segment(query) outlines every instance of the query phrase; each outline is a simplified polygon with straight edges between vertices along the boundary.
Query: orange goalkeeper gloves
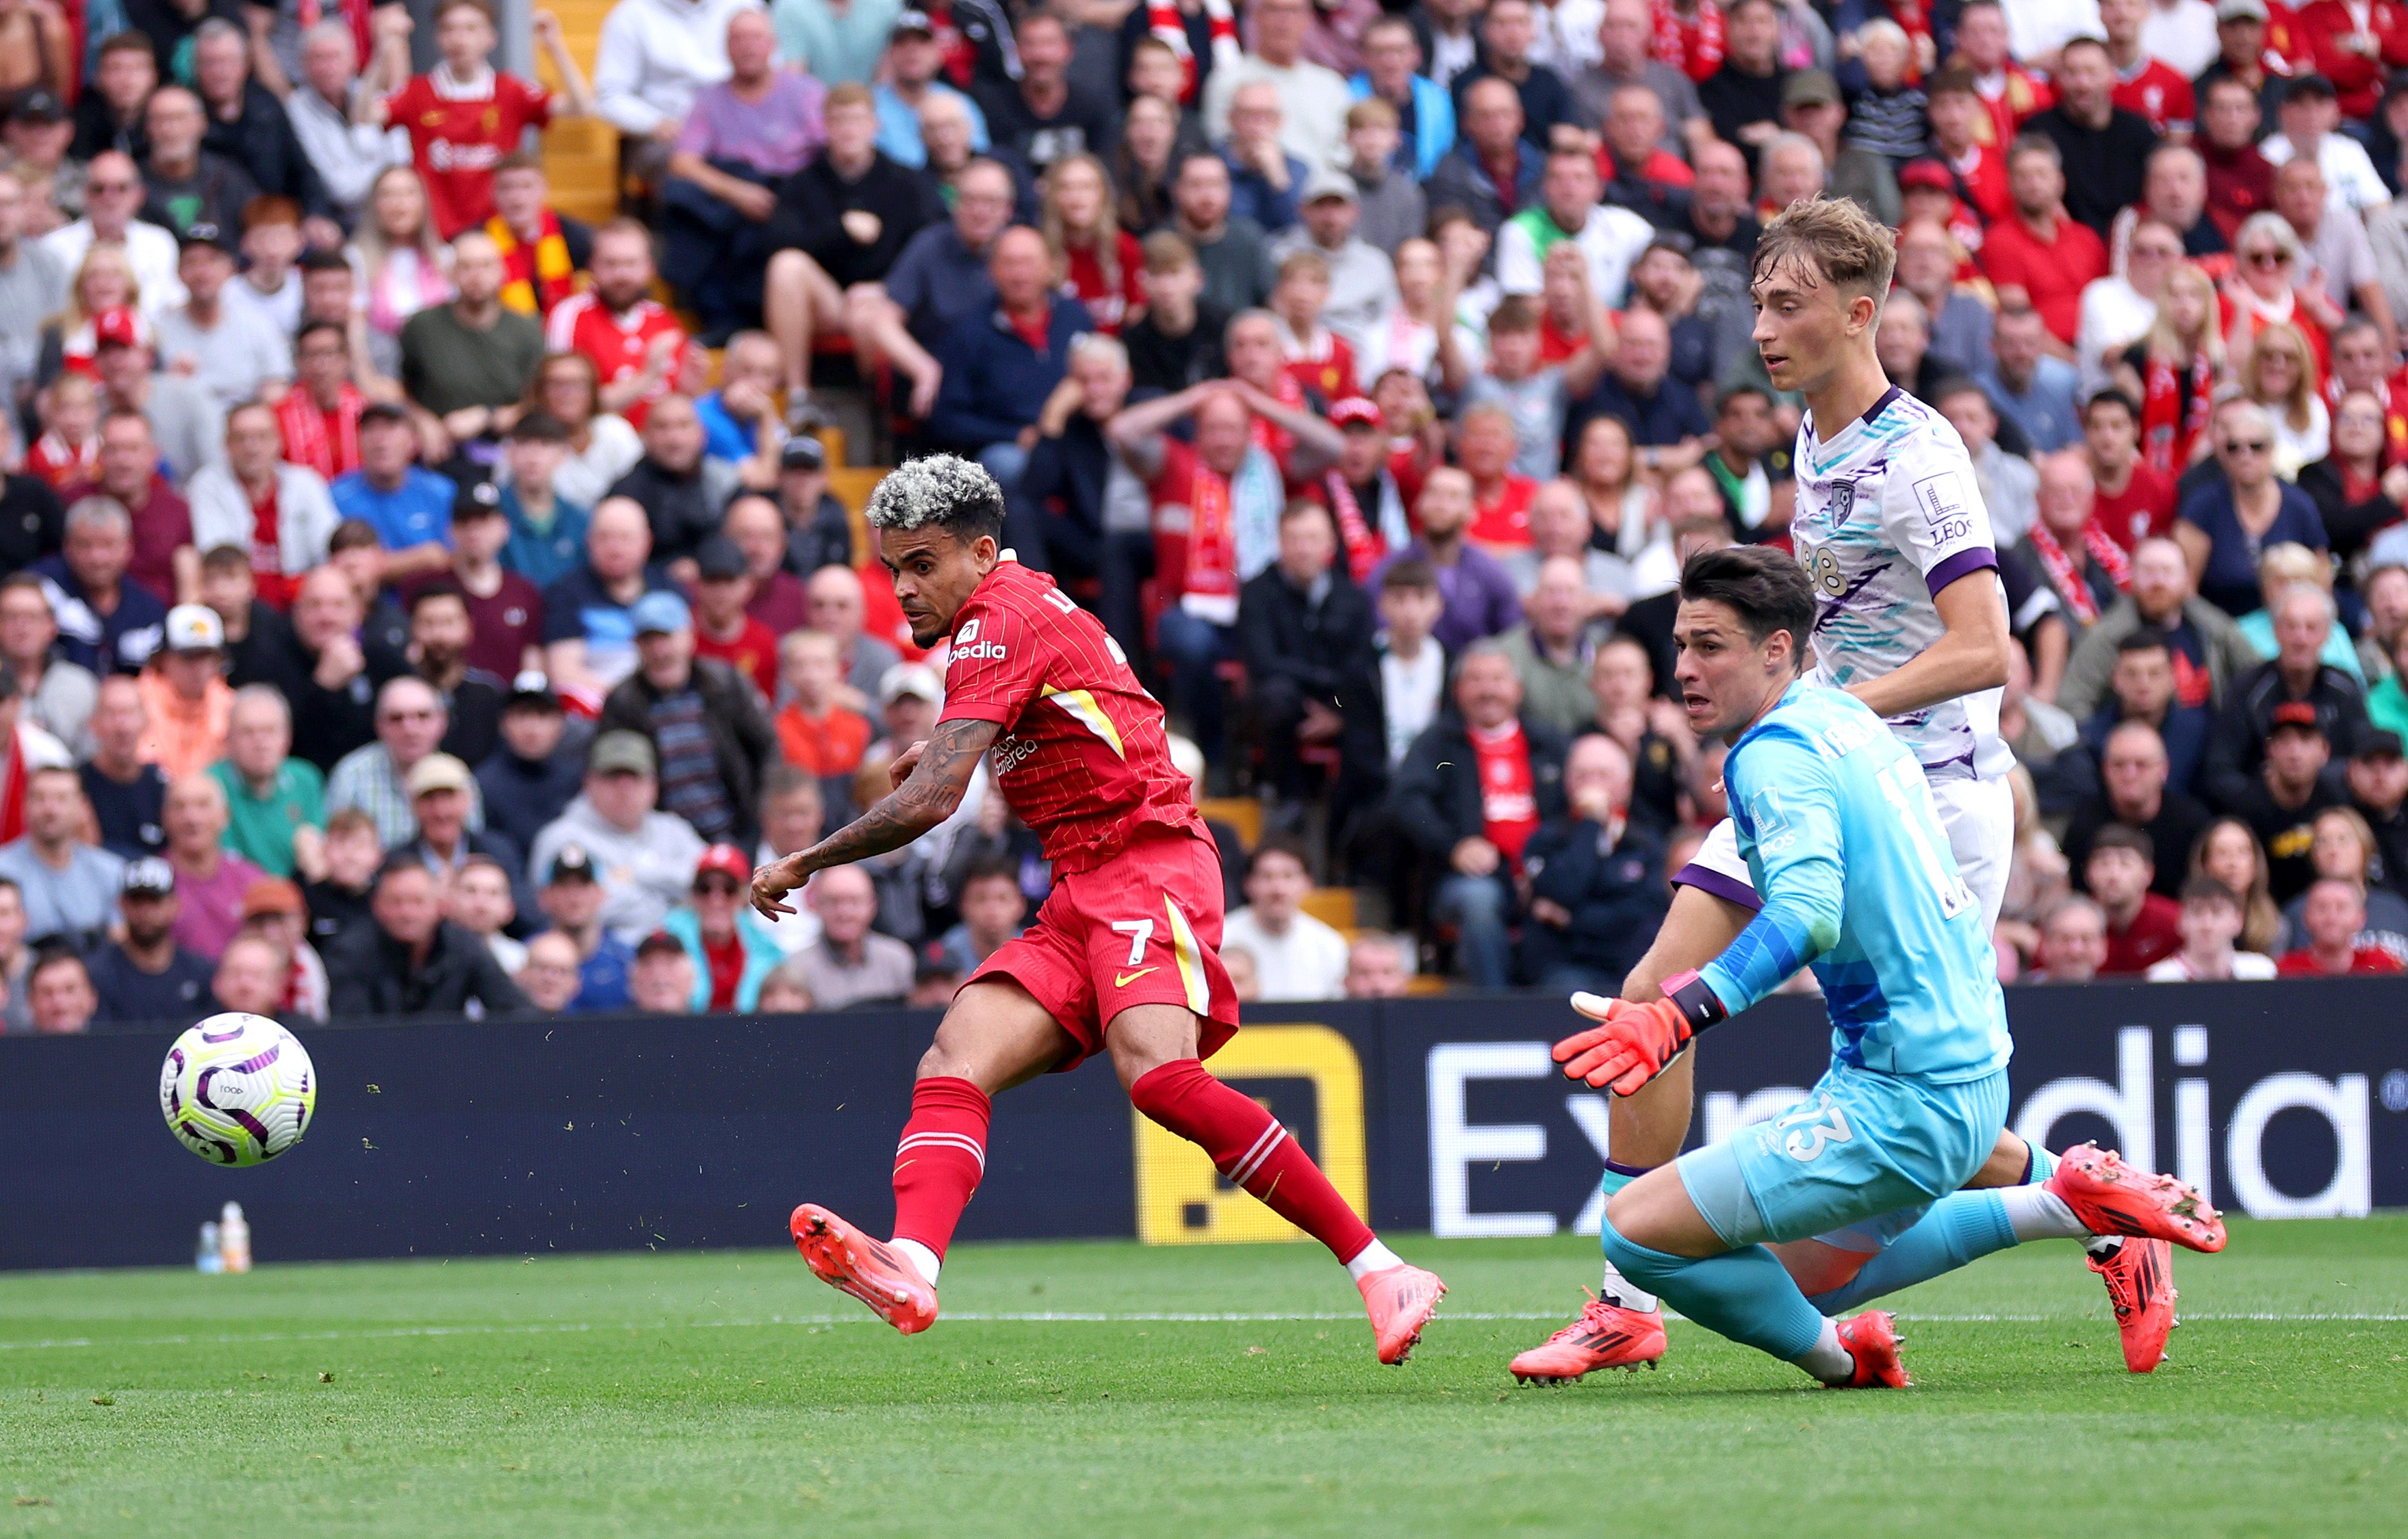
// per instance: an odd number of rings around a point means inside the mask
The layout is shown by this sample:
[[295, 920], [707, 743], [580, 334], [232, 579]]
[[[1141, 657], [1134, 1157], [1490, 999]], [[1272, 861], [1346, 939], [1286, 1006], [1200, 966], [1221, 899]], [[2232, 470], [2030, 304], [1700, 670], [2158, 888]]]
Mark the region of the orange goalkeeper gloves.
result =
[[1727, 1016], [1720, 1001], [1693, 969], [1665, 980], [1663, 999], [1641, 1004], [1575, 992], [1570, 1001], [1577, 1012], [1604, 1023], [1575, 1034], [1555, 1044], [1551, 1056], [1564, 1067], [1565, 1076], [1627, 1097], [1664, 1071], [1698, 1031]]

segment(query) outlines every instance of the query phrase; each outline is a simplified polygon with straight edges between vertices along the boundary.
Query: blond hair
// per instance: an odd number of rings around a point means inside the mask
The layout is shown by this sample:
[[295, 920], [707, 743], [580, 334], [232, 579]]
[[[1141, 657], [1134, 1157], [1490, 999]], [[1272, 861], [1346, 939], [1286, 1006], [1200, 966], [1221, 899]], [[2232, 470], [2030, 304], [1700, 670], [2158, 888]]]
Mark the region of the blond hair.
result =
[[1793, 260], [1827, 280], [1845, 295], [1871, 296], [1878, 307], [1891, 287], [1897, 258], [1894, 232], [1873, 221], [1859, 206], [1848, 199], [1819, 196], [1796, 201], [1767, 223], [1758, 240], [1752, 266], [1751, 283], [1770, 276], [1783, 263]]
[[[2286, 424], [2293, 432], [2306, 432], [2313, 424], [2315, 355], [2303, 331], [2287, 321], [2266, 324], [2251, 342], [2241, 382], [2250, 398], [2272, 411], [2278, 411]], [[2262, 395], [2259, 381], [2260, 365], [2270, 341], [2285, 343], [2289, 347], [2295, 366], [2293, 385], [2285, 396], [2273, 399]]]
[[1123, 268], [1119, 246], [1121, 230], [1114, 204], [1112, 180], [1098, 157], [1082, 151], [1065, 156], [1049, 167], [1042, 180], [1041, 233], [1050, 254], [1057, 281], [1068, 280], [1070, 231], [1067, 228], [1059, 209], [1058, 187], [1064, 174], [1080, 166], [1093, 172], [1097, 181], [1097, 205], [1093, 225], [1085, 234], [1100, 271], [1106, 295], [1119, 295], [1123, 287]]
[[2204, 356], [2217, 375], [2222, 373], [2226, 361], [2222, 337], [2217, 326], [2219, 304], [2214, 280], [2200, 267], [2186, 261], [2175, 266], [2165, 281], [2169, 296], [2176, 286], [2198, 289], [2201, 317], [2196, 336], [2186, 338], [2176, 330], [2172, 305], [2160, 300], [2154, 322], [2143, 338], [2148, 357], [2186, 366], [2196, 356]]

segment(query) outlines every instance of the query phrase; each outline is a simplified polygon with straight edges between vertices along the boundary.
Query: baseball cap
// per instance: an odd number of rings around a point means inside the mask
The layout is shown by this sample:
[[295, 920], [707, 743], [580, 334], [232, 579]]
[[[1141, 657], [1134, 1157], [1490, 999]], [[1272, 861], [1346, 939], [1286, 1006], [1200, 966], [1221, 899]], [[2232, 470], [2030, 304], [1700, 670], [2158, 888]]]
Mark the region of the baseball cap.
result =
[[1376, 430], [1384, 427], [1383, 413], [1375, 402], [1359, 396], [1340, 400], [1329, 407], [1326, 420], [1341, 428], [1355, 424], [1366, 424]]
[[695, 873], [696, 883], [706, 872], [716, 872], [730, 877], [741, 886], [750, 883], [752, 874], [750, 861], [737, 846], [722, 842], [710, 845], [698, 859]]
[[1919, 158], [1908, 163], [1898, 174], [1898, 183], [1901, 191], [1915, 187], [1925, 187], [1955, 194], [1954, 180], [1948, 168], [1936, 159]]
[[179, 604], [171, 609], [166, 619], [165, 636], [165, 645], [170, 652], [182, 653], [221, 651], [224, 644], [223, 624], [216, 611], [201, 604]]
[[924, 665], [910, 663], [896, 663], [884, 671], [880, 683], [880, 698], [882, 703], [889, 703], [906, 695], [911, 695], [932, 703], [940, 703], [943, 698], [941, 684], [935, 671]]
[[565, 881], [596, 881], [596, 873], [591, 856], [580, 843], [569, 842], [562, 845], [555, 855], [548, 874], [548, 884], [556, 884]]
[[785, 442], [781, 453], [781, 469], [784, 471], [817, 471], [825, 468], [825, 447], [817, 437], [806, 434], [790, 437]]
[[2270, 19], [2270, 13], [2263, 0], [2219, 0], [2214, 12], [2218, 23], [2242, 20], [2253, 20], [2263, 22]]
[[2284, 94], [2285, 102], [2313, 96], [2329, 100], [2335, 99], [2337, 93], [2330, 79], [2321, 73], [2311, 72], [2299, 77], [2290, 82]]
[[635, 951], [636, 959], [664, 955], [685, 955], [685, 946], [666, 929], [653, 931], [638, 943]]
[[557, 711], [561, 709], [560, 702], [546, 675], [538, 669], [525, 669], [517, 674], [512, 681], [510, 690], [504, 702], [504, 709], [531, 706]]
[[2323, 735], [2316, 707], [2312, 702], [2293, 701], [2277, 705], [2272, 713], [2270, 721], [2270, 731], [2289, 727], [2304, 729]]
[[652, 633], [666, 633], [687, 628], [691, 623], [691, 612], [683, 598], [669, 590], [656, 590], [645, 593], [630, 609], [630, 623], [637, 637]]
[[1810, 68], [1794, 72], [1783, 85], [1780, 101], [1783, 108], [1835, 104], [1842, 99], [1835, 79], [1829, 72], [1819, 68]]
[[382, 424], [408, 425], [410, 421], [406, 410], [400, 406], [390, 402], [378, 402], [364, 409], [360, 414], [359, 424], [365, 426]]
[[156, 856], [147, 856], [127, 863], [121, 879], [121, 894], [130, 896], [160, 897], [172, 895], [176, 890], [176, 877], [172, 867], [165, 859]]
[[500, 489], [492, 482], [480, 480], [461, 488], [455, 496], [452, 511], [452, 523], [457, 524], [480, 518], [503, 516]]
[[70, 116], [61, 98], [48, 88], [36, 85], [28, 87], [15, 93], [7, 106], [7, 115], [9, 120], [39, 122], [56, 122], [65, 121]]
[[627, 729], [615, 729], [600, 733], [595, 741], [588, 756], [588, 772], [602, 774], [621, 772], [652, 776], [657, 773], [657, 761], [652, 744], [641, 734]]
[[908, 34], [933, 36], [935, 32], [934, 23], [926, 12], [916, 7], [902, 10], [897, 16], [890, 33], [890, 36]]
[[137, 312], [131, 307], [119, 306], [103, 310], [93, 318], [95, 348], [113, 346], [130, 347], [143, 345], [144, 339], [140, 319]]
[[465, 792], [470, 788], [473, 779], [467, 766], [453, 755], [437, 752], [427, 755], [410, 768], [405, 782], [407, 794], [412, 799], [436, 791], [448, 790]]
[[1359, 202], [1359, 191], [1350, 175], [1325, 165], [1316, 168], [1308, 178], [1301, 201], [1307, 205], [1327, 198], [1336, 198], [1349, 202]]
[[306, 907], [301, 891], [293, 882], [282, 878], [267, 877], [251, 883], [245, 891], [240, 914], [245, 919], [274, 913], [306, 914]]
[[741, 550], [726, 535], [715, 534], [705, 539], [696, 548], [695, 556], [699, 576], [702, 581], [720, 582], [733, 581], [747, 575], [749, 565]]
[[2400, 758], [2408, 755], [2408, 750], [2403, 750], [2403, 740], [2398, 732], [2386, 729], [2372, 728], [2359, 733], [2351, 756], [2360, 759]]
[[178, 238], [179, 252], [204, 246], [233, 257], [236, 253], [236, 248], [233, 236], [212, 222], [202, 221], [194, 223], [182, 230]]

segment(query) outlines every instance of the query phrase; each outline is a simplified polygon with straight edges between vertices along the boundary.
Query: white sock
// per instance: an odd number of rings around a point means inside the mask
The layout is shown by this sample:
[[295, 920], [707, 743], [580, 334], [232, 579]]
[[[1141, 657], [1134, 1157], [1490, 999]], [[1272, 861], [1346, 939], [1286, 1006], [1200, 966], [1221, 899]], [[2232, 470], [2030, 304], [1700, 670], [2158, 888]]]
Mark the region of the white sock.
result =
[[1656, 1296], [1632, 1285], [1609, 1259], [1604, 1264], [1602, 1276], [1598, 1290], [1600, 1297], [1610, 1302], [1639, 1312], [1649, 1312], [1658, 1308], [1658, 1302]]
[[919, 1242], [908, 1239], [896, 1238], [890, 1241], [890, 1246], [907, 1259], [932, 1287], [936, 1284], [941, 1265], [939, 1258], [928, 1247]]
[[1369, 1274], [1404, 1264], [1401, 1259], [1381, 1241], [1375, 1237], [1369, 1245], [1353, 1259], [1345, 1263], [1350, 1278], [1358, 1282]]
[[1792, 1361], [1825, 1385], [1845, 1385], [1853, 1379], [1856, 1368], [1854, 1358], [1841, 1343], [1834, 1321], [1825, 1318], [1816, 1343], [1803, 1355]]
[[2004, 1188], [2000, 1194], [2017, 1243], [2057, 1238], [2086, 1240], [2093, 1237], [2091, 1230], [2077, 1217], [2068, 1203], [2056, 1193], [2041, 1184]]

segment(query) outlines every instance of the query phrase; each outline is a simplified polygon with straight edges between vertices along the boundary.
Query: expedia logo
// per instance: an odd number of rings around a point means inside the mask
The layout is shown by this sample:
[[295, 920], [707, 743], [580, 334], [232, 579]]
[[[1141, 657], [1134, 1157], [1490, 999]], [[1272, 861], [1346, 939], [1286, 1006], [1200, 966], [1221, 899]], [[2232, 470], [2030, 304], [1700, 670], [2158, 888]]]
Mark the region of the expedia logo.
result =
[[953, 659], [982, 659], [1001, 661], [1007, 656], [1007, 648], [1000, 643], [979, 642], [968, 647], [954, 646], [949, 654]]

